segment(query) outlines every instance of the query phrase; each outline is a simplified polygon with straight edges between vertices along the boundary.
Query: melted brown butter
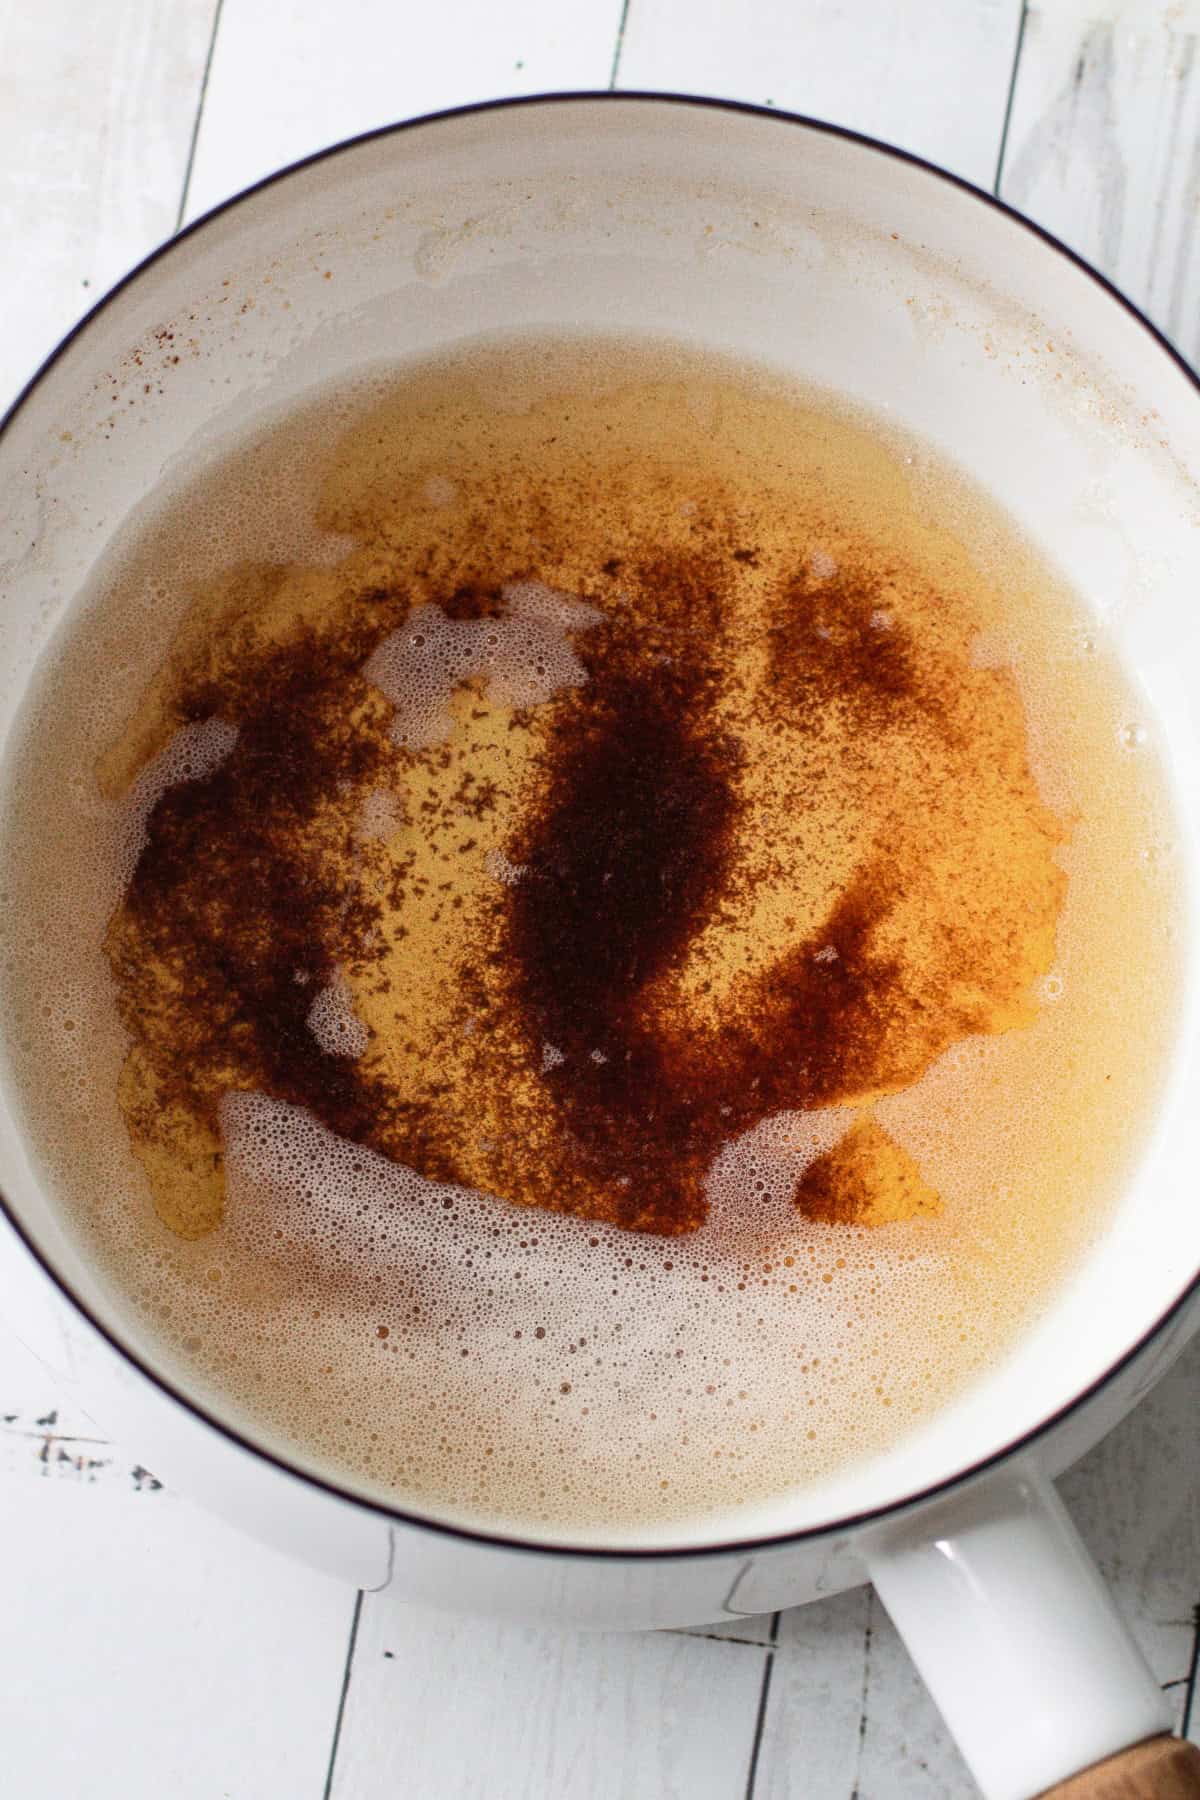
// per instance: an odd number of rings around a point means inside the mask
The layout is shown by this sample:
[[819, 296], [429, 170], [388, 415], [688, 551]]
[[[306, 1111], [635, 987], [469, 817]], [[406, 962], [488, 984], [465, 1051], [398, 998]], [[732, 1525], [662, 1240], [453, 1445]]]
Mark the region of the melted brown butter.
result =
[[[1032, 983], [1050, 967], [1066, 879], [1054, 857], [1065, 830], [1038, 794], [1014, 675], [972, 655], [981, 618], [951, 570], [944, 585], [857, 520], [823, 518], [819, 499], [769, 475], [749, 499], [725, 469], [707, 467], [695, 393], [660, 389], [661, 448], [603, 443], [622, 410], [611, 400], [587, 423], [587, 400], [554, 398], [451, 447], [444, 424], [401, 456], [373, 413], [332, 454], [320, 522], [356, 540], [339, 565], [238, 565], [197, 593], [166, 661], [99, 771], [107, 792], [121, 793], [182, 725], [215, 717], [237, 726], [235, 747], [218, 769], [165, 791], [106, 944], [129, 1044], [119, 1101], [161, 1218], [186, 1237], [212, 1230], [223, 1214], [221, 1099], [249, 1089], [305, 1107], [333, 1131], [436, 1179], [643, 1232], [686, 1234], [705, 1219], [705, 1177], [719, 1147], [777, 1111], [861, 1104], [910, 1086], [955, 1041], [1028, 1023]], [[558, 632], [582, 675], [531, 705], [485, 669], [447, 683], [437, 729], [409, 734], [367, 665], [425, 620], [511, 624], [513, 584], [531, 581], [591, 608]], [[938, 1202], [913, 1162], [877, 1125], [861, 1121], [800, 1181], [797, 1203], [815, 1218], [868, 1224], [931, 1212]], [[312, 1026], [314, 1000], [330, 990], [356, 1024], [347, 1055]]]

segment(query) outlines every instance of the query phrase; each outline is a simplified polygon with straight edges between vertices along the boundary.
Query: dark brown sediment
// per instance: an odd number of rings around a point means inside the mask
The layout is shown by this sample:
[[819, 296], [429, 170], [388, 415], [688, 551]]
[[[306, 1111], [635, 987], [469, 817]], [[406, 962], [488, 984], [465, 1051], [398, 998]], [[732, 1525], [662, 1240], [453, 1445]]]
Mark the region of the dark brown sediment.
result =
[[[481, 853], [464, 820], [483, 817], [496, 795], [454, 737], [413, 754], [391, 741], [391, 707], [361, 673], [372, 652], [410, 610], [403, 583], [377, 585], [347, 597], [328, 626], [257, 640], [251, 622], [221, 675], [181, 676], [173, 703], [177, 723], [217, 716], [238, 725], [237, 745], [220, 769], [164, 793], [107, 945], [124, 1021], [134, 1041], [122, 1093], [130, 1133], [152, 1172], [164, 1145], [177, 1164], [174, 1224], [192, 1234], [218, 1222], [222, 1193], [219, 1106], [225, 1092], [254, 1090], [305, 1108], [333, 1131], [439, 1180], [482, 1186], [506, 1198], [665, 1235], [691, 1232], [706, 1217], [705, 1175], [720, 1146], [774, 1113], [855, 1102], [910, 1084], [957, 1037], [1014, 1022], [1031, 975], [1045, 967], [1062, 883], [1050, 860], [1059, 829], [1038, 801], [1003, 680], [923, 654], [887, 604], [887, 578], [851, 568], [820, 581], [795, 568], [775, 580], [757, 612], [744, 591], [758, 554], [711, 525], [691, 554], [641, 551], [598, 568], [586, 592], [603, 617], [574, 640], [588, 679], [544, 707], [498, 713], [478, 694], [481, 729], [529, 739], [518, 805], [509, 805], [504, 854], [521, 875], [471, 903], [467, 931], [447, 929], [464, 902], [460, 871]], [[736, 841], [774, 830], [773, 808], [844, 812], [871, 806], [913, 745], [956, 743], [985, 710], [1014, 767], [1001, 821], [1030, 860], [1034, 883], [1007, 919], [967, 891], [964, 917], [925, 918], [920, 930], [942, 949], [887, 936], [922, 855], [962, 859], [967, 889], [980, 873], [935, 804], [914, 838], [891, 845], [873, 835], [813, 928], [786, 923], [747, 969], [722, 969], [718, 1029], [703, 1021], [706, 986], [687, 974], [697, 946], [753, 907], [756, 881], [788, 887], [788, 855], [748, 865]], [[438, 1039], [413, 1090], [389, 1072], [387, 1036], [403, 1037], [406, 920], [421, 905], [446, 962]], [[358, 1058], [325, 1052], [307, 1023], [314, 995], [333, 979], [397, 1005]], [[454, 620], [503, 617], [506, 582], [542, 574], [528, 567], [458, 584], [435, 601]], [[437, 868], [400, 831], [385, 843], [356, 829], [355, 812], [378, 789], [396, 791]], [[976, 956], [981, 930], [1008, 947], [978, 986], [945, 955], [945, 939], [963, 933], [963, 957]], [[828, 750], [876, 738], [895, 745], [896, 765], [838, 769]], [[808, 793], [781, 764], [815, 742], [821, 750]], [[856, 1220], [872, 1218], [870, 1170], [844, 1185]], [[855, 1136], [864, 1156], [879, 1140]]]

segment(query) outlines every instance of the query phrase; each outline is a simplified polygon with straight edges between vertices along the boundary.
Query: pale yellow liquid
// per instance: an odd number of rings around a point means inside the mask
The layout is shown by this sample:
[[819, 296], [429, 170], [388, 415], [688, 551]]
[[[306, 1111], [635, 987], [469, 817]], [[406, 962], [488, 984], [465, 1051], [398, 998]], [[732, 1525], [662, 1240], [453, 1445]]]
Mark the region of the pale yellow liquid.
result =
[[[221, 1409], [345, 1480], [453, 1515], [581, 1528], [671, 1519], [775, 1495], [894, 1441], [1000, 1356], [1100, 1232], [1146, 1126], [1170, 1035], [1170, 819], [1145, 719], [1092, 622], [989, 505], [920, 447], [763, 375], [660, 348], [544, 344], [477, 349], [453, 365], [394, 372], [320, 399], [211, 463], [124, 536], [45, 671], [14, 756], [5, 822], [7, 1007], [31, 1134], [56, 1193], [108, 1278], [154, 1333], [167, 1363]], [[779, 1084], [770, 1107], [728, 1090], [739, 1145], [701, 1131], [691, 1203], [662, 1201], [653, 1172], [659, 1142], [639, 1118], [586, 1167], [572, 1149], [592, 1115], [562, 1110], [561, 1045], [533, 1043], [509, 1006], [504, 933], [555, 735], [592, 715], [602, 677], [576, 678], [623, 608], [646, 652], [673, 667], [717, 617], [725, 634], [706, 716], [739, 756], [724, 896], [638, 997], [640, 1027], [701, 1079], [788, 1041], [779, 970], [800, 953], [839, 960], [824, 934], [858, 881], [882, 896], [866, 935], [888, 1016], [838, 1078]], [[346, 688], [347, 731], [378, 751], [362, 780], [334, 784], [315, 818], [361, 889], [410, 871], [382, 908], [369, 956], [349, 957], [314, 1031], [339, 1032], [380, 1096], [403, 1097], [421, 1129], [364, 1111], [349, 1143], [313, 1118], [214, 1017], [193, 965], [150, 943], [126, 901], [150, 802], [169, 780], [200, 783], [241, 752], [210, 720], [246, 718], [274, 653], [309, 629], [343, 642], [372, 592], [404, 595], [398, 618], [475, 583], [494, 591], [523, 580], [593, 613], [546, 639], [562, 680], [524, 695], [485, 673], [440, 688], [414, 663]], [[875, 630], [903, 646], [919, 700], [838, 691], [843, 661]], [[767, 650], [781, 625], [800, 636], [825, 673], [783, 691]], [[463, 800], [463, 772], [500, 794], [482, 813]], [[201, 673], [217, 697], [202, 720], [189, 707]], [[483, 967], [466, 1018], [461, 969]]]

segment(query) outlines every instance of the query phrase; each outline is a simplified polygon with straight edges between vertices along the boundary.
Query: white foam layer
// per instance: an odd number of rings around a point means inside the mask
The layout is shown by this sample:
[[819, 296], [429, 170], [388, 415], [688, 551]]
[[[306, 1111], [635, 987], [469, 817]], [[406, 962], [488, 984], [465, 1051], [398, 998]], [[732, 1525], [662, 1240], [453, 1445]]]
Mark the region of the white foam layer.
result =
[[406, 812], [400, 795], [382, 790], [373, 790], [365, 797], [359, 823], [360, 834], [367, 839], [385, 840], [401, 829], [406, 820]]
[[366, 663], [364, 673], [396, 707], [391, 733], [397, 743], [416, 750], [444, 740], [453, 725], [446, 708], [456, 689], [471, 678], [480, 679], [493, 702], [520, 707], [538, 706], [568, 688], [584, 685], [587, 673], [572, 647], [572, 635], [600, 621], [599, 610], [534, 580], [507, 584], [502, 590], [503, 613], [497, 617], [453, 619], [435, 605], [419, 605], [400, 628], [383, 640]]
[[834, 1146], [854, 1116], [850, 1108], [776, 1116], [725, 1149], [711, 1170], [709, 1222], [690, 1237], [665, 1241], [516, 1206], [457, 1186], [438, 1184], [333, 1134], [299, 1108], [241, 1092], [221, 1104], [228, 1192], [224, 1256], [261, 1266], [279, 1286], [278, 1329], [266, 1322], [263, 1357], [294, 1358], [302, 1340], [305, 1370], [336, 1369], [339, 1401], [329, 1451], [360, 1461], [375, 1416], [380, 1471], [400, 1452], [393, 1421], [426, 1418], [426, 1429], [403, 1434], [403, 1466], [420, 1487], [452, 1488], [466, 1504], [501, 1481], [514, 1512], [554, 1515], [574, 1481], [596, 1501], [597, 1478], [619, 1444], [669, 1510], [708, 1500], [714, 1461], [759, 1488], [779, 1459], [780, 1433], [812, 1442], [885, 1394], [885, 1385], [927, 1381], [928, 1371], [889, 1372], [870, 1318], [882, 1282], [895, 1303], [945, 1275], [941, 1255], [915, 1256], [895, 1233], [813, 1226], [790, 1203], [796, 1180], [814, 1158]]
[[203, 779], [216, 771], [232, 752], [238, 737], [237, 725], [216, 717], [183, 726], [176, 731], [165, 748], [141, 771], [120, 809], [118, 858], [122, 887], [129, 880], [146, 844], [148, 820], [165, 791], [179, 783]]

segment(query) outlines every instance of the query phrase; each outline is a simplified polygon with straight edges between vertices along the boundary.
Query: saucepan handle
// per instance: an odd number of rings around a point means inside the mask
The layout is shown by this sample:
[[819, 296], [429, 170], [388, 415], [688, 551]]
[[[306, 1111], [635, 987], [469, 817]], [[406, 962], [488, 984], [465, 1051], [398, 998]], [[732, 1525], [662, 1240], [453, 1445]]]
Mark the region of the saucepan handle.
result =
[[1200, 1750], [1192, 1743], [1164, 1734], [1126, 1749], [1048, 1790], [1044, 1800], [1195, 1800], [1200, 1793]]
[[1200, 1750], [1171, 1737], [1167, 1702], [1117, 1612], [1112, 1599], [1050, 1480], [1035, 1472], [1006, 1471], [976, 1484], [884, 1531], [872, 1542], [868, 1558], [872, 1580], [988, 1800], [1028, 1800], [1048, 1793], [1060, 1800], [1200, 1800]]

